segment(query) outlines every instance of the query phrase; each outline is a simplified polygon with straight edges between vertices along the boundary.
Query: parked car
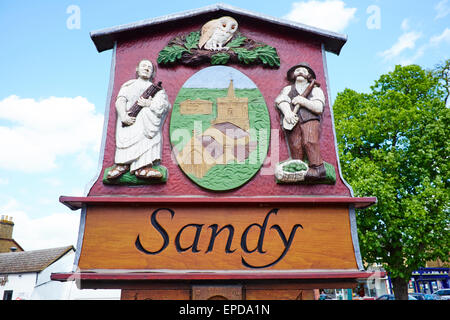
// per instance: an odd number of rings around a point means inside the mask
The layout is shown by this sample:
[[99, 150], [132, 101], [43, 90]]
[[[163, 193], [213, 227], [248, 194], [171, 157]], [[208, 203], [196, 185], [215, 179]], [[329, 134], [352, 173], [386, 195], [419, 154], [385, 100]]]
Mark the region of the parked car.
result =
[[438, 297], [439, 297], [440, 300], [450, 300], [450, 289], [441, 289], [436, 291], [432, 294], [434, 295]]
[[425, 294], [421, 293], [411, 293], [410, 295], [412, 296], [418, 300], [425, 300]]
[[440, 300], [438, 296], [432, 294], [416, 293], [411, 293], [410, 295], [414, 297], [418, 300]]
[[[386, 294], [384, 295], [383, 295], [377, 298], [377, 300], [395, 300], [395, 296], [392, 294]], [[408, 296], [408, 300], [417, 300], [416, 298], [409, 294]]]
[[440, 300], [440, 299], [437, 295], [431, 294], [424, 294], [425, 298], [425, 300]]

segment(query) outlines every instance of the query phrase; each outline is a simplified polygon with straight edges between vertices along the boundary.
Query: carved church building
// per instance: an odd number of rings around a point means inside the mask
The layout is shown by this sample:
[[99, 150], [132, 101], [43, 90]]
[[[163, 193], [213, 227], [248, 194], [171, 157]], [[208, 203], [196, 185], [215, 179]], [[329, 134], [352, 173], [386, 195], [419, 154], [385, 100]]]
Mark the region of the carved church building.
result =
[[228, 93], [226, 97], [221, 97], [217, 98], [217, 118], [210, 123], [213, 125], [215, 124], [228, 122], [235, 125], [243, 130], [248, 131], [249, 129], [248, 101], [248, 98], [244, 97], [236, 97], [234, 87], [233, 80], [231, 80], [228, 89]]

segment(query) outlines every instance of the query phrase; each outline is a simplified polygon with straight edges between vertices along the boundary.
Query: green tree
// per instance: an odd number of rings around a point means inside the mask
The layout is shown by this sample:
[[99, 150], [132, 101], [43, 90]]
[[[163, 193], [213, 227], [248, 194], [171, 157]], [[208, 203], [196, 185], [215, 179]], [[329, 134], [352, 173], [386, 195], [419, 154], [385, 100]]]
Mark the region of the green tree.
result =
[[343, 176], [353, 188], [355, 196], [377, 196], [377, 203], [369, 208], [357, 211], [358, 232], [363, 260], [368, 263], [381, 263], [391, 277], [396, 299], [407, 299], [407, 284], [413, 271], [425, 266], [426, 262], [438, 258], [444, 261], [449, 261], [450, 240], [449, 233], [449, 191], [450, 171], [448, 158], [450, 149], [449, 120], [449, 110], [445, 105], [448, 98], [449, 87], [448, 76], [449, 60], [432, 71], [425, 71], [418, 65], [396, 66], [394, 71], [381, 76], [373, 85], [370, 93], [360, 93], [347, 89], [338, 94], [334, 107], [335, 124]]

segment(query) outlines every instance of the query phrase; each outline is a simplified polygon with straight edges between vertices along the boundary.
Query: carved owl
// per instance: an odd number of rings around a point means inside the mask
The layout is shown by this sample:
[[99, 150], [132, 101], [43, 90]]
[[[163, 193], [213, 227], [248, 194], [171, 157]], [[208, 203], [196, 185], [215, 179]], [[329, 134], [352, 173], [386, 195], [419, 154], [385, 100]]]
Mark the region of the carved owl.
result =
[[228, 48], [224, 46], [232, 38], [238, 27], [237, 21], [233, 17], [225, 16], [218, 19], [211, 20], [204, 25], [201, 30], [201, 36], [198, 45], [200, 49], [203, 48], [209, 50], [219, 51], [222, 50], [228, 50]]

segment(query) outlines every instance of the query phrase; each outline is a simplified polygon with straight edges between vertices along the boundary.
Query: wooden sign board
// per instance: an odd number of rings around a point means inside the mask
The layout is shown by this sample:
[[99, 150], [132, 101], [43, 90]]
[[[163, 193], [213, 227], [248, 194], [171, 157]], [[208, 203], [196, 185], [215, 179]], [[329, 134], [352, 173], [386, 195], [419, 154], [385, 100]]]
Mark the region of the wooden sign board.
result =
[[160, 206], [149, 204], [136, 206], [122, 205], [110, 206], [106, 205], [90, 206], [87, 210], [79, 267], [82, 271], [94, 269], [166, 270], [316, 270], [357, 269], [348, 206], [298, 206], [294, 205], [266, 206], [255, 204], [244, 206], [225, 206], [187, 205]]
[[[113, 49], [109, 92], [106, 106], [100, 170], [93, 180], [85, 197], [61, 197], [61, 201], [74, 210], [81, 209], [81, 223], [75, 265], [81, 270], [80, 274], [55, 274], [53, 278], [63, 281], [79, 276], [83, 288], [122, 288], [124, 299], [144, 298], [203, 299], [214, 296], [254, 299], [278, 296], [286, 298], [312, 298], [312, 288], [339, 288], [354, 284], [363, 274], [356, 230], [355, 207], [372, 205], [376, 199], [356, 198], [340, 173], [326, 66], [326, 51], [338, 54], [347, 40], [346, 36], [220, 4], [92, 32], [91, 37], [99, 51]], [[283, 117], [293, 119], [287, 109], [302, 104], [300, 129], [290, 134], [282, 127]], [[208, 37], [208, 29], [229, 25], [232, 35], [225, 41]], [[313, 101], [316, 114], [306, 111]], [[227, 282], [219, 289], [214, 281]], [[136, 106], [140, 113], [128, 112]]]

